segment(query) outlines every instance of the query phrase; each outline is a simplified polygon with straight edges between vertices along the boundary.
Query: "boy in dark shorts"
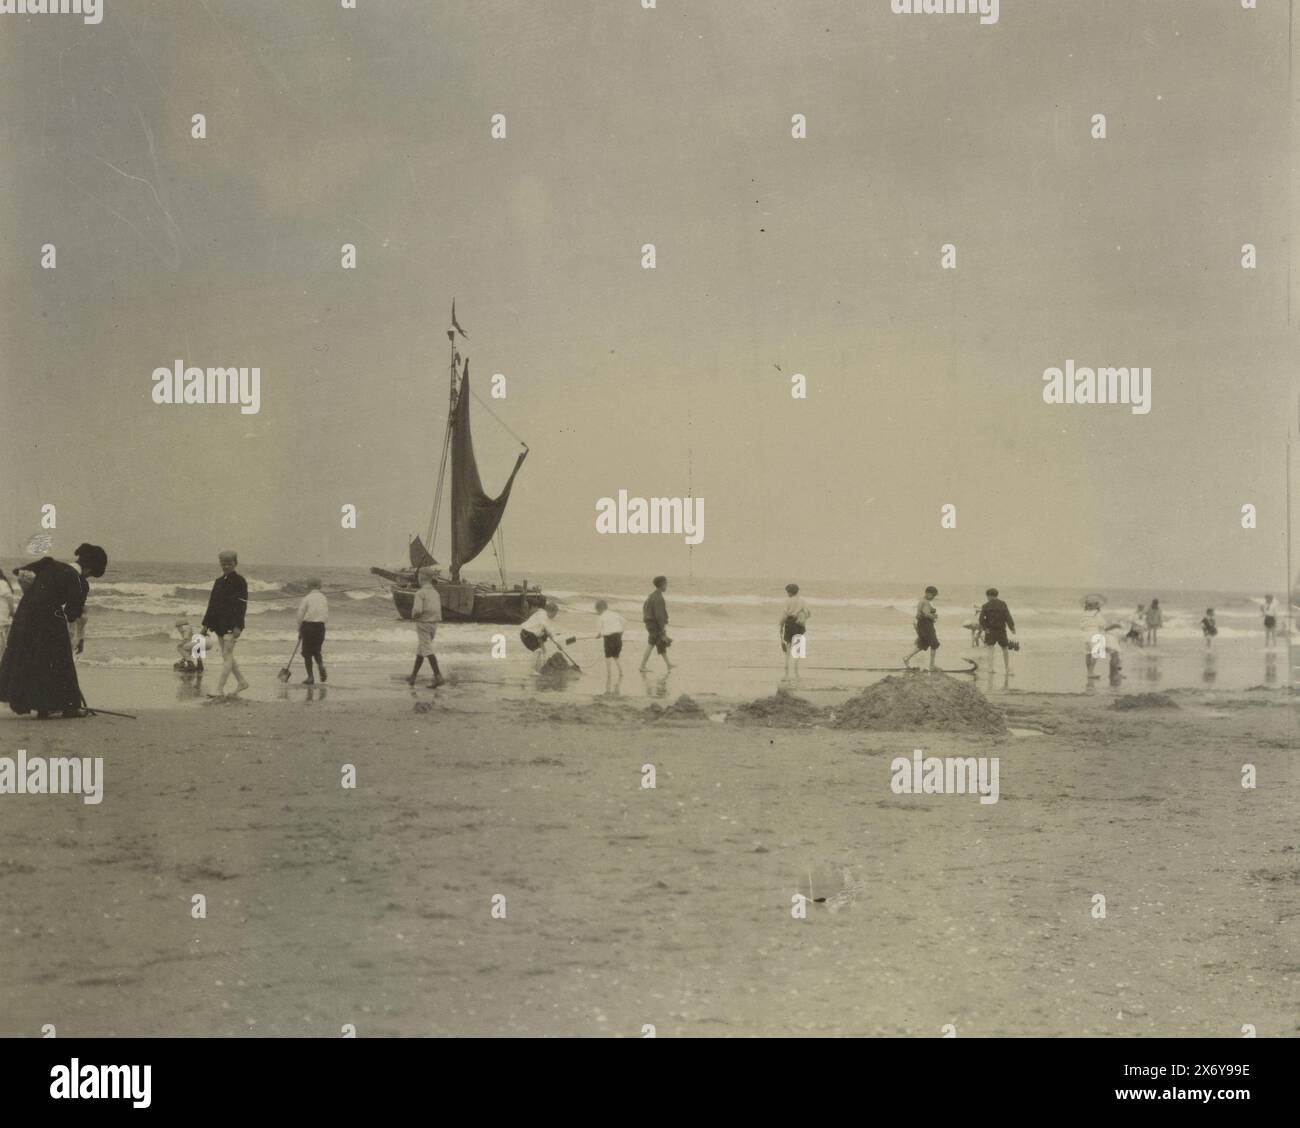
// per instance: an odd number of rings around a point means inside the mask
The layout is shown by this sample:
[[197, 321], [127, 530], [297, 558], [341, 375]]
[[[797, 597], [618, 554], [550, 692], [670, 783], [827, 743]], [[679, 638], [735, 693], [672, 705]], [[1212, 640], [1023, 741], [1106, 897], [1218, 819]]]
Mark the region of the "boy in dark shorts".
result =
[[935, 626], [937, 612], [932, 601], [938, 594], [938, 588], [929, 585], [925, 590], [924, 596], [917, 604], [915, 620], [916, 636], [916, 648], [904, 658], [904, 667], [911, 669], [911, 659], [918, 654], [928, 650], [930, 655], [929, 662], [929, 671], [934, 671], [939, 643]]
[[622, 675], [620, 659], [625, 625], [623, 618], [616, 612], [609, 610], [607, 602], [603, 599], [596, 602], [595, 607], [598, 616], [596, 637], [602, 639], [607, 672], [606, 693], [611, 693], [614, 686], [621, 685]]
[[1214, 608], [1208, 608], [1205, 615], [1200, 622], [1207, 648], [1211, 646], [1213, 639], [1218, 632]]
[[980, 609], [978, 622], [983, 634], [984, 643], [987, 648], [989, 673], [992, 675], [995, 655], [994, 646], [1000, 646], [1004, 659], [1004, 671], [1007, 676], [1011, 676], [1010, 663], [1010, 643], [1007, 635], [1009, 630], [1012, 634], [1016, 633], [1014, 621], [1006, 603], [1000, 599], [997, 588], [991, 588], [986, 591], [987, 601]]
[[545, 607], [536, 611], [521, 625], [520, 638], [526, 649], [535, 654], [535, 670], [540, 672], [548, 659], [546, 647], [549, 641], [568, 661], [571, 666], [577, 666], [568, 653], [554, 628], [553, 621], [558, 613], [558, 604], [551, 601], [546, 603]]
[[794, 677], [798, 678], [798, 662], [806, 643], [800, 644], [799, 649], [795, 649], [795, 640], [806, 633], [806, 623], [812, 612], [800, 597], [798, 584], [786, 584], [787, 599], [782, 610], [780, 627], [783, 653], [785, 654], [785, 678], [790, 679], [792, 657], [794, 662]]
[[308, 592], [300, 602], [297, 613], [302, 656], [306, 670], [306, 678], [303, 684], [315, 684], [313, 661], [319, 670], [321, 683], [327, 681], [322, 652], [328, 616], [328, 601], [321, 589], [321, 579], [313, 577], [307, 581]]
[[672, 644], [666, 633], [668, 614], [664, 597], [667, 586], [667, 577], [658, 576], [653, 579], [654, 589], [643, 605], [643, 621], [647, 631], [647, 647], [639, 671], [645, 673], [652, 652], [656, 651], [663, 657], [666, 669], [671, 670], [671, 663], [667, 655], [667, 648]]
[[1265, 632], [1265, 641], [1266, 647], [1271, 648], [1276, 644], [1276, 638], [1277, 618], [1280, 611], [1272, 595], [1267, 594], [1262, 607], [1263, 624]]

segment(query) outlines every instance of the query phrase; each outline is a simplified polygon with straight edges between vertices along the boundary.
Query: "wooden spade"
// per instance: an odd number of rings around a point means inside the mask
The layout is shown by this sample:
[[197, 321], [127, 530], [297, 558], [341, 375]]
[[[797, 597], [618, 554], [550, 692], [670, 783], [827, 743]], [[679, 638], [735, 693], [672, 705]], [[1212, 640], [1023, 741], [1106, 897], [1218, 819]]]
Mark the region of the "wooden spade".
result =
[[293, 652], [285, 667], [281, 669], [277, 675], [278, 679], [282, 682], [288, 682], [291, 676], [291, 666], [298, 651], [301, 639], [296, 640]]

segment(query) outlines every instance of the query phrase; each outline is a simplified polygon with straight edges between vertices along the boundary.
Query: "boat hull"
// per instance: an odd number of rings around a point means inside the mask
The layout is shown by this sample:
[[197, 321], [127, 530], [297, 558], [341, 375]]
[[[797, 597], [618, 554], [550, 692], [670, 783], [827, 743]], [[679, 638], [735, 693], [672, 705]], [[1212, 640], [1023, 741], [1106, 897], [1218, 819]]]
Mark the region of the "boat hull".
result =
[[[442, 604], [442, 621], [448, 622], [486, 623], [491, 624], [520, 624], [547, 601], [545, 595], [536, 590], [503, 592], [477, 589], [469, 585], [436, 584]], [[410, 620], [416, 588], [394, 587], [391, 592], [395, 608], [403, 620]]]

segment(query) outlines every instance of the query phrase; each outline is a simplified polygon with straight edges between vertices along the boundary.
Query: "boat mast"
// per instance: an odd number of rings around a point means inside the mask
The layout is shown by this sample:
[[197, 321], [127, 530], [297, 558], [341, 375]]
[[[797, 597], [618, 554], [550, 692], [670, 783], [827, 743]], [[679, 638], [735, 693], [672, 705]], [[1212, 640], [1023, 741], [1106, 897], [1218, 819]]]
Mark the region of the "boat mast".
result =
[[[469, 338], [456, 319], [455, 304], [453, 299], [451, 310], [451, 325], [447, 332], [450, 350], [449, 371], [449, 404], [434, 501], [425, 545], [431, 555], [442, 505], [448, 460], [456, 440], [452, 437], [455, 430], [460, 397], [466, 389], [464, 383], [467, 364], [456, 349], [456, 334]], [[507, 587], [504, 554], [504, 534], [499, 514], [497, 524], [489, 541], [496, 557], [502, 591]], [[450, 548], [451, 558], [450, 579], [452, 583], [461, 583], [457, 563], [457, 520], [454, 512], [451, 519]], [[527, 445], [487, 407], [480, 398], [480, 403], [492, 418], [520, 443], [527, 455]], [[455, 507], [455, 472], [453, 468], [452, 500]], [[518, 462], [510, 477], [512, 483], [518, 468]], [[524, 455], [517, 461], [521, 463]]]
[[[453, 420], [456, 406], [458, 386], [458, 369], [460, 357], [455, 347], [455, 328], [448, 328], [447, 333], [450, 349], [449, 372], [450, 387], [449, 394], [449, 407], [444, 434], [444, 440], [440, 460], [434, 502], [425, 542], [427, 549], [432, 556], [436, 531], [443, 497], [446, 469], [449, 455]], [[454, 301], [452, 319], [455, 326]]]

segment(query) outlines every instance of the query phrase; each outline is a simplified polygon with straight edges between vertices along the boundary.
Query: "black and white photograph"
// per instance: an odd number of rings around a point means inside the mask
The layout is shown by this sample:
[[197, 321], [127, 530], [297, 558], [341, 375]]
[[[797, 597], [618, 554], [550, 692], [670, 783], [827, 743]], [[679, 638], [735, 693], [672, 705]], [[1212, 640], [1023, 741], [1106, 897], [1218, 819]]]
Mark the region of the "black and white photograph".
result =
[[[0, 0], [0, 54], [7, 94], [0, 141], [0, 1037], [97, 1039], [459, 1038], [1265, 1039], [1300, 1033], [1296, 594], [1300, 592], [1300, 433], [1296, 31], [1292, 0]], [[1250, 1078], [1135, 1074], [1121, 1084], [1239, 1099]]]

